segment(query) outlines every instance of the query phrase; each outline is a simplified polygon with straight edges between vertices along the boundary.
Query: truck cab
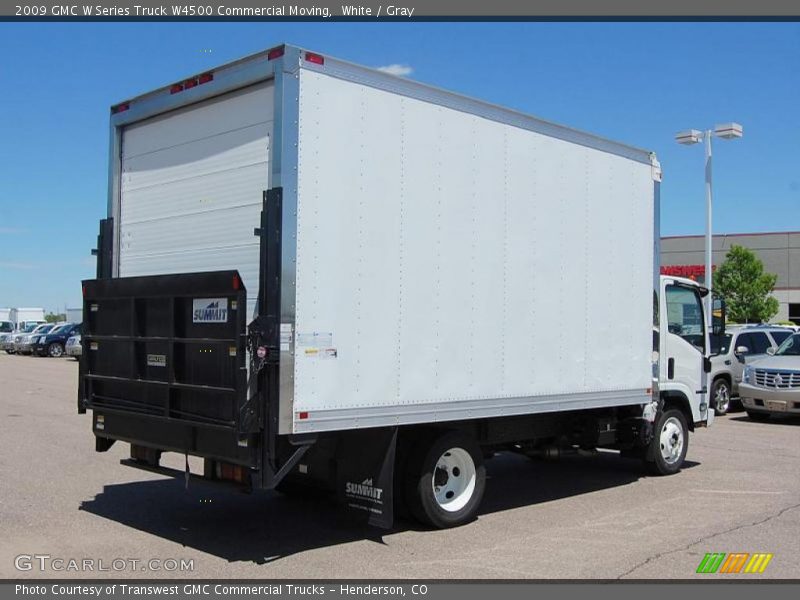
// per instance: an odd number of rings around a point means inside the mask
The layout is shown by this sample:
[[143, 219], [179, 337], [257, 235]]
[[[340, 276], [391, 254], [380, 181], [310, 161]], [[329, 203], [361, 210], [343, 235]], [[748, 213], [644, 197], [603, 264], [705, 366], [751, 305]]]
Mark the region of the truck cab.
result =
[[709, 290], [690, 279], [661, 275], [660, 282], [661, 288], [659, 314], [660, 334], [657, 344], [659, 371], [658, 380], [660, 395], [665, 404], [672, 404], [681, 409], [686, 416], [689, 429], [710, 424], [714, 417], [714, 411], [708, 404], [708, 373], [710, 365], [710, 333], [707, 329], [704, 302]]

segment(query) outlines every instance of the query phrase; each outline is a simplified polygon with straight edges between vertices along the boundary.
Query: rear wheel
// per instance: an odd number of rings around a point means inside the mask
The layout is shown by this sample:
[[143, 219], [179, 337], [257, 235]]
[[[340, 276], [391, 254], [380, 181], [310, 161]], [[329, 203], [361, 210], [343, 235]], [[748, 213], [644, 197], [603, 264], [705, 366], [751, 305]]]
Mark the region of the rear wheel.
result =
[[445, 528], [460, 525], [473, 519], [481, 502], [485, 488], [485, 469], [481, 449], [472, 437], [460, 431], [451, 431], [431, 436], [418, 445], [409, 460], [405, 475], [406, 501], [411, 512], [419, 521], [437, 528]]
[[747, 411], [747, 415], [751, 420], [759, 422], [764, 422], [769, 420], [771, 416], [769, 413], [752, 411]]
[[10, 350], [6, 349], [5, 352], [10, 355], [13, 355], [15, 352], [12, 350]]
[[61, 357], [64, 353], [64, 349], [63, 345], [57, 342], [54, 342], [49, 345], [47, 349], [47, 353], [50, 357], [57, 358]]
[[716, 414], [723, 415], [727, 414], [730, 409], [731, 398], [730, 391], [730, 387], [728, 383], [725, 379], [716, 379], [712, 388], [712, 397]]
[[651, 473], [659, 475], [670, 475], [679, 471], [684, 461], [688, 448], [688, 427], [685, 417], [679, 409], [668, 409], [660, 414], [657, 418], [654, 430], [654, 437], [646, 464]]

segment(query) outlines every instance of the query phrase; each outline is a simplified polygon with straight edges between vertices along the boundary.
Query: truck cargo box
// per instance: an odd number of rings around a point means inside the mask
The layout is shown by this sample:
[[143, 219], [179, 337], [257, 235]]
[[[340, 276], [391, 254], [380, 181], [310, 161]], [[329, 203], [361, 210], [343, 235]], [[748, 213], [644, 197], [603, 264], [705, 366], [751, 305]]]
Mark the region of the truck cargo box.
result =
[[281, 191], [278, 235], [279, 273], [271, 285], [280, 319], [278, 403], [279, 435], [649, 403], [653, 384], [653, 298], [656, 274], [658, 163], [649, 152], [415, 82], [286, 45], [176, 83], [112, 108], [109, 217], [113, 223], [109, 275], [116, 278], [227, 270], [238, 270], [247, 291], [247, 321], [257, 314], [259, 282], [265, 275], [257, 236], [264, 189]]

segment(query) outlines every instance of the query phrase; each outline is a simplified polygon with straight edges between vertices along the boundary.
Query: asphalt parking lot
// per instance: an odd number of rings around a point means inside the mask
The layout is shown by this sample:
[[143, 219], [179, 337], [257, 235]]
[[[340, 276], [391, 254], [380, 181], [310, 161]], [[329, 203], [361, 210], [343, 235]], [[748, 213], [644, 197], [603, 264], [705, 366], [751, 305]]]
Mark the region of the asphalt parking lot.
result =
[[[691, 436], [687, 467], [675, 477], [645, 477], [638, 463], [609, 453], [542, 463], [504, 454], [488, 462], [488, 490], [478, 521], [447, 531], [425, 531], [402, 521], [390, 532], [355, 525], [325, 500], [295, 500], [273, 493], [244, 494], [225, 490], [184, 489], [184, 483], [119, 465], [119, 460], [127, 457], [127, 444], [118, 444], [105, 454], [95, 454], [89, 415], [76, 414], [77, 363], [73, 360], [0, 355], [0, 477], [0, 578], [41, 577], [361, 578], [798, 578], [800, 525], [800, 419], [755, 424], [741, 412], [717, 419], [713, 427]], [[36, 554], [54, 558], [103, 560], [107, 569], [113, 559], [192, 559], [194, 571], [40, 571], [36, 563], [29, 572], [15, 568], [16, 556]], [[775, 555], [762, 575], [695, 575], [696, 568], [706, 552], [769, 552]], [[172, 456], [164, 462], [181, 469], [183, 458]]]

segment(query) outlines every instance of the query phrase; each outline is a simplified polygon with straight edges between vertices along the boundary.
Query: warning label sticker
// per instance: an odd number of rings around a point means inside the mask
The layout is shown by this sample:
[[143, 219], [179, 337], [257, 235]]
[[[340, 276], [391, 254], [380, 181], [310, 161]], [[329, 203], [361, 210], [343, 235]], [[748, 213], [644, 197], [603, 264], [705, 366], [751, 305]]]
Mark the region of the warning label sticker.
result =
[[329, 348], [333, 346], [333, 334], [330, 332], [297, 332], [297, 344], [298, 348]]
[[281, 323], [280, 328], [280, 351], [290, 351], [293, 333], [293, 325], [290, 323]]
[[336, 348], [304, 348], [303, 354], [308, 358], [312, 358], [321, 360], [334, 359], [338, 357], [338, 352]]

